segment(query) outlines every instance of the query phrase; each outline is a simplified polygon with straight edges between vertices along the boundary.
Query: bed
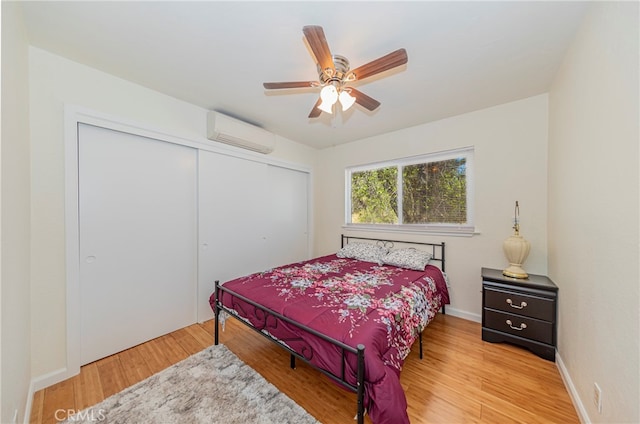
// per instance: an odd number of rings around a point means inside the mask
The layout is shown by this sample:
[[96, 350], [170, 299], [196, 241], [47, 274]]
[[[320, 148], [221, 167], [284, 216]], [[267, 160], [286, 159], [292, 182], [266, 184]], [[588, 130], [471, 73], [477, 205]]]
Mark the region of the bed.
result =
[[333, 254], [275, 268], [243, 277], [221, 284], [217, 281], [209, 302], [215, 313], [214, 343], [218, 345], [220, 324], [232, 316], [290, 352], [290, 366], [294, 369], [296, 359], [304, 360], [341, 386], [357, 394], [356, 416], [358, 424], [363, 424], [366, 410], [374, 424], [409, 423], [406, 398], [399, 379], [403, 363], [415, 341], [419, 340], [422, 359], [422, 331], [449, 300], [444, 274], [445, 266], [445, 244], [405, 242], [342, 235], [340, 250]]

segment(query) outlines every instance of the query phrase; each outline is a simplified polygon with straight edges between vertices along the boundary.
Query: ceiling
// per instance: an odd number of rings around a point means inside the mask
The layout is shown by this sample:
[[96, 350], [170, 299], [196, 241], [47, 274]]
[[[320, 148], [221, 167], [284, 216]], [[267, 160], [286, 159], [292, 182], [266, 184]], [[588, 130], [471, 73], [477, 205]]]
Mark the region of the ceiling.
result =
[[[282, 136], [316, 148], [324, 148], [547, 92], [554, 76], [584, 14], [587, 2], [490, 2], [376, 1], [370, 2], [198, 1], [84, 2], [31, 1], [22, 3], [30, 44], [207, 109], [220, 111], [257, 125]], [[264, 90], [262, 82], [315, 80], [318, 76], [315, 63], [303, 38], [302, 29], [306, 25], [322, 25], [332, 53], [347, 56], [353, 69], [399, 48], [406, 48], [407, 64], [352, 85], [382, 103], [377, 110], [370, 112], [358, 105], [346, 111], [309, 120], [308, 115], [318, 97], [319, 89]]]

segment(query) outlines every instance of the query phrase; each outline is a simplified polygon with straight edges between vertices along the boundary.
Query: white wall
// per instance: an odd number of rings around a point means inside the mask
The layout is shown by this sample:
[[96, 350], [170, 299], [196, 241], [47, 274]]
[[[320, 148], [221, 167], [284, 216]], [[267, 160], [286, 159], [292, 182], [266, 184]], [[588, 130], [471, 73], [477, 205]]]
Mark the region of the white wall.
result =
[[7, 423], [13, 419], [14, 412], [18, 410], [18, 419], [22, 422], [30, 380], [30, 300], [29, 296], [30, 214], [30, 159], [28, 111], [28, 48], [26, 32], [22, 19], [21, 8], [18, 3], [2, 1], [2, 65], [1, 178], [1, 228], [1, 254], [0, 258], [1, 280], [1, 385], [0, 422]]
[[[502, 250], [502, 241], [513, 233], [512, 227], [515, 200], [520, 200], [521, 234], [531, 242], [532, 248], [524, 267], [530, 273], [547, 273], [547, 197], [547, 95], [540, 95], [510, 103], [326, 149], [319, 152], [315, 191], [316, 195], [315, 222], [316, 254], [326, 254], [339, 249], [339, 236], [344, 220], [344, 183], [345, 167], [469, 146], [475, 146], [475, 224], [480, 233], [471, 237], [415, 236], [403, 235], [409, 239], [447, 243], [447, 272], [450, 278], [452, 303], [449, 312], [479, 321], [481, 310], [481, 267], [505, 268], [508, 264]], [[394, 234], [383, 233], [386, 239]]]
[[[36, 379], [65, 368], [66, 352], [64, 226], [64, 164], [63, 117], [64, 103], [77, 105], [196, 141], [205, 141], [206, 110], [68, 60], [32, 46], [29, 51], [30, 108], [32, 155], [32, 249], [31, 284], [32, 372]], [[315, 150], [279, 137], [275, 151], [269, 156], [313, 167]]]
[[[638, 405], [638, 213], [638, 3], [594, 4], [548, 96], [543, 95], [319, 151], [279, 138], [274, 157], [315, 166], [315, 256], [337, 250], [344, 217], [344, 168], [353, 165], [474, 145], [476, 149], [476, 226], [480, 233], [470, 238], [430, 236], [419, 239], [448, 242], [448, 266], [452, 287], [452, 309], [464, 316], [479, 319], [481, 307], [480, 266], [506, 267], [501, 242], [510, 234], [514, 200], [520, 200], [522, 233], [533, 245], [524, 269], [532, 273], [548, 273], [560, 287], [559, 353], [567, 367], [589, 419], [595, 422], [639, 422]], [[17, 11], [2, 1], [3, 68], [2, 163], [2, 421], [23, 403], [29, 372], [23, 368], [31, 351], [31, 374], [38, 377], [65, 367], [65, 323], [63, 105], [64, 101], [152, 126], [186, 137], [202, 138], [207, 111], [32, 47], [29, 51], [29, 78], [26, 82], [26, 42]], [[590, 400], [594, 380], [603, 387], [604, 407], [602, 416], [593, 410]], [[6, 300], [7, 292], [18, 305], [28, 297], [29, 257], [22, 252], [31, 248], [31, 304], [17, 311]], [[25, 113], [26, 93], [30, 90], [31, 164], [24, 161], [29, 131]], [[6, 321], [10, 310], [24, 326], [31, 321], [31, 343], [28, 328], [19, 334]], [[8, 205], [5, 183], [9, 177], [22, 194], [12, 193], [19, 202]], [[11, 215], [25, 237], [7, 236], [5, 222]], [[6, 245], [16, 246], [19, 251], [11, 253], [18, 261], [6, 272]], [[31, 244], [28, 239], [29, 228], [18, 218], [31, 213]], [[18, 60], [8, 73], [5, 59], [10, 53]], [[603, 163], [619, 165], [604, 172], [592, 172]], [[15, 374], [19, 387], [6, 387], [4, 382]], [[9, 113], [4, 101], [13, 97]], [[31, 206], [22, 198], [31, 192]]]
[[[639, 403], [640, 348], [639, 307], [639, 130], [639, 10], [637, 2], [599, 2], [592, 5], [556, 76], [550, 94], [549, 187], [549, 274], [559, 287], [559, 355], [570, 375], [579, 404], [579, 411], [585, 421], [607, 423], [640, 422]], [[600, 415], [592, 403], [594, 381], [602, 388], [603, 409]]]

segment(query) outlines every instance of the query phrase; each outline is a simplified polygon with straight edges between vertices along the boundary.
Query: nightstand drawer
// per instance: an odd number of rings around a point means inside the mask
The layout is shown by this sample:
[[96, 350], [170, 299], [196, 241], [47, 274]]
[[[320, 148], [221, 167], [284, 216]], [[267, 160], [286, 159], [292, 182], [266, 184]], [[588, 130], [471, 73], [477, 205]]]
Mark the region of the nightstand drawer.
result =
[[544, 343], [550, 344], [554, 343], [553, 336], [553, 324], [549, 322], [528, 318], [519, 315], [486, 309], [484, 311], [484, 326], [488, 328]]
[[502, 311], [512, 314], [517, 314], [522, 316], [535, 318], [551, 322], [555, 322], [555, 300], [526, 294], [500, 290], [490, 287], [485, 287], [484, 304], [485, 307]]

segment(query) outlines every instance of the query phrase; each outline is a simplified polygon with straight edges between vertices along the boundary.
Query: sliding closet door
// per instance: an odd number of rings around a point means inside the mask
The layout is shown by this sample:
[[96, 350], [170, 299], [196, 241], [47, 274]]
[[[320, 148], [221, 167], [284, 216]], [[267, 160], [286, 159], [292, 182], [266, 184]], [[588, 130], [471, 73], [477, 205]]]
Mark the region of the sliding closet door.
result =
[[197, 154], [196, 149], [112, 130], [81, 124], [79, 128], [79, 215], [80, 237], [81, 336], [81, 362], [87, 363], [196, 322], [196, 313], [197, 179]]
[[268, 169], [266, 164], [205, 151], [199, 151], [199, 272], [198, 321], [203, 321], [214, 316], [207, 300], [213, 291], [215, 279], [224, 282], [237, 277], [264, 270], [268, 267], [266, 248], [269, 217], [269, 200], [267, 194], [267, 186]]
[[273, 267], [308, 259], [308, 185], [309, 173], [276, 166], [269, 166], [268, 171], [269, 212], [270, 222], [267, 236], [269, 243], [268, 253], [269, 257], [269, 266]]

